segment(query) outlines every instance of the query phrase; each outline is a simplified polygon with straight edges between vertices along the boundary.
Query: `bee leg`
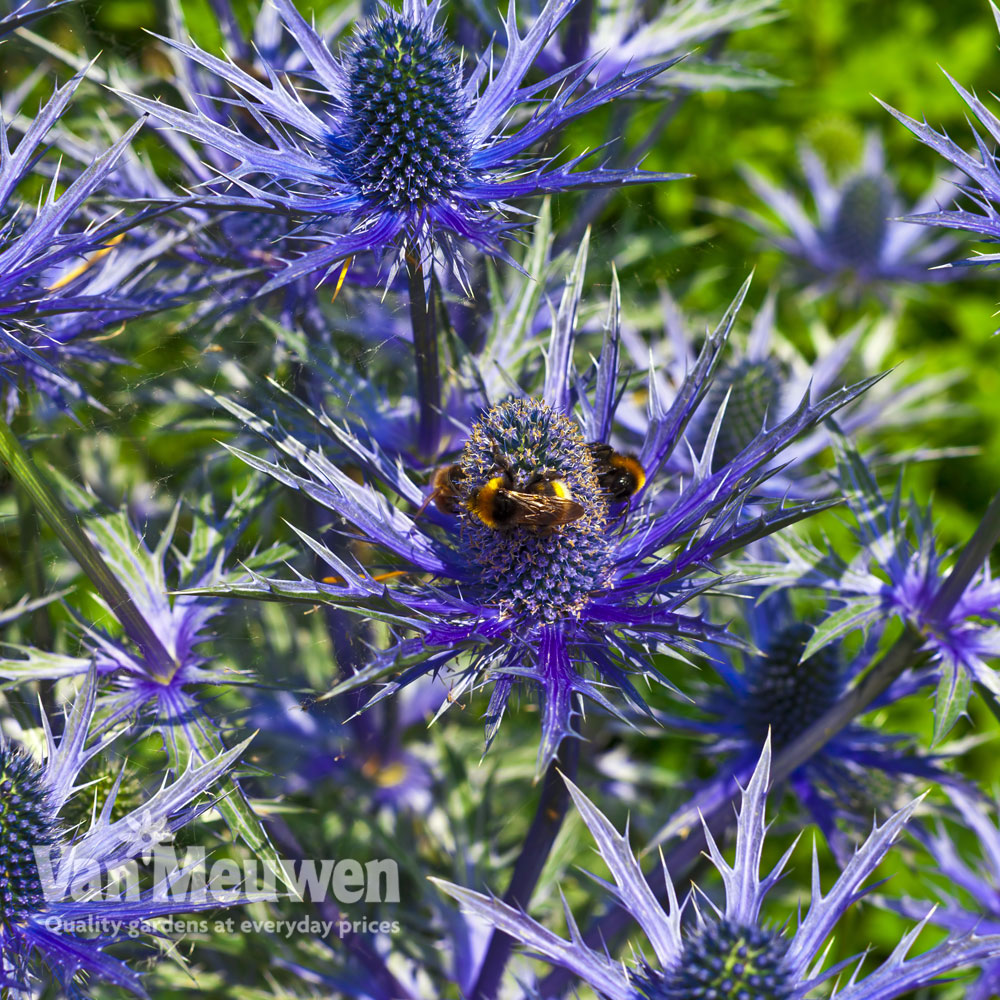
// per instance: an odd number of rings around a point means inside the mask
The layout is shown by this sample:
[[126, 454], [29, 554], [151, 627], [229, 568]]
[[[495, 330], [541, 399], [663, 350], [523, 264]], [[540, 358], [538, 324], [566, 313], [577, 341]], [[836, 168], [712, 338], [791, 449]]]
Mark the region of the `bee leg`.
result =
[[440, 494], [440, 490], [435, 488], [431, 490], [427, 497], [423, 501], [417, 509], [412, 518], [415, 521], [422, 516], [428, 507], [436, 498]]

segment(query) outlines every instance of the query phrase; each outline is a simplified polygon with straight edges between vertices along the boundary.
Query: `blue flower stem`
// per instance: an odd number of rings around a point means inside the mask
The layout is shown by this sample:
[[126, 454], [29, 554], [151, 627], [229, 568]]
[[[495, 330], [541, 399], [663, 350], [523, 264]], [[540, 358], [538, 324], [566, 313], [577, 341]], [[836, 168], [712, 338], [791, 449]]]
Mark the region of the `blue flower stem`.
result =
[[432, 460], [437, 458], [440, 440], [442, 397], [440, 361], [437, 331], [434, 282], [427, 279], [419, 248], [411, 244], [406, 251], [406, 263], [409, 282], [409, 304], [417, 377], [417, 389], [419, 405], [418, 449], [421, 455]]
[[[545, 773], [541, 795], [532, 824], [523, 844], [503, 900], [508, 905], [526, 909], [563, 822], [569, 805], [569, 796], [562, 774], [575, 778], [579, 757], [579, 740], [571, 736], [564, 745], [566, 749], [561, 761], [550, 764]], [[513, 938], [495, 930], [489, 943], [477, 981], [471, 995], [471, 1000], [495, 1000], [514, 943]]]
[[563, 44], [564, 62], [565, 67], [574, 66], [585, 58], [589, 49], [593, 18], [594, 0], [579, 0], [567, 17]]
[[78, 516], [68, 510], [31, 460], [7, 423], [0, 419], [0, 460], [30, 500], [40, 515], [84, 571], [130, 638], [139, 646], [150, 666], [165, 677], [169, 677], [177, 666], [118, 578], [108, 566], [86, 533]]
[[[781, 750], [773, 759], [771, 769], [771, 787], [787, 778], [862, 713], [909, 668], [918, 664], [925, 637], [914, 628], [909, 627], [881, 659], [819, 719]], [[999, 491], [991, 502], [985, 515], [931, 604], [928, 620], [942, 620], [949, 614], [1000, 539], [1000, 495]], [[706, 845], [701, 824], [692, 827], [691, 834], [665, 857], [664, 864], [675, 883], [695, 864]], [[615, 941], [630, 925], [632, 918], [623, 908], [615, 906], [594, 922], [584, 935], [584, 941], [591, 947], [600, 948]], [[740, 792], [734, 775], [731, 794], [722, 797], [703, 816], [705, 824], [717, 839], [736, 820], [735, 805]], [[540, 983], [540, 996], [559, 997], [572, 985], [572, 977], [562, 969], [556, 969]], [[645, 876], [661, 903], [666, 899], [662, 869], [658, 858], [654, 869]]]

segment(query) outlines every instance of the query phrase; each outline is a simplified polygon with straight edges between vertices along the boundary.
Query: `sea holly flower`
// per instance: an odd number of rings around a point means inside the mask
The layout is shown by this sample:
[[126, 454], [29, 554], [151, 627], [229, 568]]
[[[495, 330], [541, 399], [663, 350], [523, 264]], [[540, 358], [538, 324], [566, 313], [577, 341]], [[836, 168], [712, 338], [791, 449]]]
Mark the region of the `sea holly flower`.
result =
[[[235, 682], [236, 672], [213, 661], [202, 648], [212, 636], [209, 626], [223, 610], [223, 602], [171, 592], [179, 587], [206, 586], [226, 578], [230, 571], [223, 567], [240, 536], [240, 526], [253, 500], [250, 489], [236, 498], [222, 517], [213, 517], [207, 508], [195, 512], [186, 552], [172, 547], [181, 507], [176, 506], [154, 549], [150, 547], [124, 511], [111, 515], [91, 517], [85, 521], [103, 559], [128, 592], [140, 614], [162, 645], [163, 655], [157, 660], [153, 652], [77, 617], [83, 640], [83, 655], [68, 655], [16, 644], [1, 646], [0, 676], [14, 683], [85, 675], [92, 665], [109, 681], [110, 691], [102, 697], [103, 725], [109, 726], [152, 707], [158, 723], [168, 727], [195, 728], [204, 713], [193, 691], [199, 685]], [[91, 495], [64, 479], [60, 483], [63, 492], [78, 510], [89, 510], [94, 502]], [[260, 568], [290, 554], [286, 549], [250, 553], [247, 564]]]
[[[721, 759], [716, 778], [692, 790], [691, 799], [659, 831], [653, 842], [662, 842], [697, 821], [699, 811], [706, 815], [732, 792], [732, 774], [748, 776], [757, 760], [759, 747], [768, 734], [776, 752], [783, 749], [827, 712], [872, 660], [878, 631], [855, 656], [846, 657], [839, 644], [829, 644], [808, 658], [802, 655], [815, 629], [796, 615], [786, 594], [780, 590], [747, 607], [746, 619], [754, 652], [736, 653], [721, 647], [712, 652], [712, 667], [721, 683], [707, 684], [695, 702], [699, 710], [697, 719], [670, 717], [667, 724], [707, 736], [706, 751]], [[921, 753], [905, 735], [884, 733], [857, 719], [835, 735], [789, 777], [789, 786], [802, 808], [821, 831], [839, 862], [846, 866], [853, 851], [851, 839], [839, 826], [843, 822], [857, 828], [888, 807], [911, 785], [922, 780], [957, 786], [961, 781], [942, 767], [942, 758]], [[897, 680], [870, 708], [879, 709], [919, 690], [928, 680], [918, 671]]]
[[[990, 243], [1000, 238], [1000, 172], [995, 153], [975, 126], [971, 126], [977, 152], [969, 153], [945, 132], [933, 129], [926, 121], [918, 121], [880, 101], [883, 107], [925, 144], [939, 154], [967, 178], [959, 189], [972, 202], [972, 210], [961, 208], [942, 209], [941, 205], [917, 206], [907, 217], [906, 221], [928, 226], [964, 230]], [[981, 127], [987, 132], [991, 143], [1000, 142], [1000, 119], [983, 104], [979, 98], [942, 70]], [[978, 254], [957, 262], [964, 265], [991, 264], [1000, 261], [1000, 254], [989, 253]], [[1000, 28], [1000, 9], [991, 1], [990, 6]]]
[[[313, 244], [291, 234], [285, 216], [250, 210], [219, 213], [184, 200], [175, 213], [189, 235], [176, 254], [182, 276], [203, 275], [196, 297], [193, 288], [185, 298], [194, 300], [196, 320], [217, 320], [237, 314], [266, 280], [285, 266], [274, 250], [280, 244], [288, 251], [304, 250]], [[215, 0], [212, 6], [228, 57], [252, 78], [267, 79], [269, 72], [298, 75], [308, 72], [309, 64], [305, 52], [284, 28], [276, 6], [263, 2], [246, 32], [228, 0]], [[234, 114], [228, 82], [172, 45], [162, 49], [173, 70], [168, 79], [187, 111], [208, 117], [222, 130], [229, 126]], [[331, 324], [324, 312], [318, 287], [323, 272], [304, 275], [283, 287], [260, 306], [262, 313], [291, 329], [305, 329], [315, 341], [328, 340]], [[159, 134], [173, 154], [172, 173], [184, 190], [193, 190], [228, 175], [239, 163], [226, 150], [207, 145], [195, 148], [186, 134], [165, 128]], [[177, 200], [174, 191], [138, 156], [126, 156], [109, 180], [108, 193], [118, 204], [149, 203], [172, 206]], [[162, 92], [163, 79], [149, 77], [123, 62], [108, 61], [88, 69], [89, 82], [146, 96], [155, 82], [157, 95]], [[182, 48], [192, 35], [180, 4], [170, 4], [167, 14], [170, 39]], [[84, 164], [92, 158], [94, 143], [81, 140], [63, 131], [56, 137], [61, 150]], [[347, 9], [316, 30], [326, 45], [333, 44], [351, 22]], [[267, 128], [248, 115], [240, 122], [248, 137], [262, 143], [270, 142]], [[351, 267], [351, 284], [366, 286], [375, 283], [379, 275], [360, 263]], [[45, 48], [75, 67], [78, 57], [48, 42]], [[155, 276], [160, 283], [173, 276], [160, 259]]]
[[[25, 378], [56, 404], [64, 408], [87, 395], [66, 370], [69, 363], [110, 359], [106, 349], [84, 337], [140, 314], [167, 307], [177, 301], [176, 290], [142, 282], [145, 268], [166, 249], [162, 243], [144, 247], [146, 253], [119, 252], [118, 245], [133, 227], [150, 217], [151, 212], [126, 215], [92, 209], [93, 196], [108, 181], [141, 123], [136, 123], [108, 148], [93, 157], [60, 192], [63, 178], [53, 170], [48, 191], [38, 203], [21, 201], [22, 186], [31, 176], [44, 176], [39, 162], [53, 131], [86, 73], [86, 67], [51, 96], [14, 144], [7, 118], [0, 122], [0, 380], [6, 383], [8, 411], [15, 405], [18, 385]], [[17, 107], [4, 107], [5, 116]]]
[[[715, 444], [715, 462], [718, 467], [739, 454], [767, 424], [787, 417], [806, 394], [816, 400], [832, 389], [852, 365], [873, 374], [891, 368], [887, 353], [894, 340], [896, 318], [890, 315], [871, 321], [862, 319], [836, 338], [821, 324], [811, 326], [812, 362], [777, 330], [775, 322], [776, 295], [769, 293], [746, 332], [730, 337], [729, 350], [706, 396], [691, 419], [687, 432], [695, 457], [701, 453], [723, 403], [725, 410]], [[632, 362], [639, 371], [653, 365], [658, 389], [667, 399], [697, 360], [698, 325], [664, 289], [661, 295], [661, 321], [639, 331], [623, 324], [622, 341]], [[909, 424], [941, 413], [941, 406], [931, 400], [954, 380], [947, 375], [907, 383], [899, 370], [888, 372], [881, 381], [838, 415], [838, 426], [844, 434], [858, 435], [865, 431]], [[793, 442], [781, 455], [781, 469], [771, 483], [784, 486], [792, 496], [814, 496], [830, 490], [829, 477], [811, 461], [831, 445], [832, 435], [825, 425]], [[642, 410], [627, 393], [619, 408], [620, 422], [638, 436], [645, 426]], [[681, 448], [670, 457], [673, 470], [680, 476], [690, 476], [694, 460], [691, 452]]]
[[[173, 835], [212, 804], [204, 794], [237, 763], [249, 740], [207, 761], [192, 764], [145, 801], [139, 809], [112, 820], [117, 784], [101, 810], [75, 829], [67, 829], [62, 818], [73, 796], [88, 794], [78, 778], [88, 762], [107, 752], [113, 736], [94, 737], [92, 731], [97, 693], [97, 673], [91, 671], [69, 714], [62, 734], [57, 739], [44, 719], [46, 750], [43, 762], [13, 743], [0, 741], [0, 986], [26, 996], [53, 976], [71, 996], [78, 976], [106, 981], [138, 995], [145, 995], [139, 974], [106, 951], [118, 942], [154, 933], [148, 922], [164, 916], [219, 908], [235, 901], [210, 892], [204, 900], [170, 892], [171, 876], [135, 893], [94, 893], [94, 881], [139, 856], [144, 842], [138, 832], [153, 829]], [[87, 935], [86, 927], [97, 927], [97, 935]]]
[[935, 709], [934, 742], [943, 738], [966, 709], [973, 683], [980, 684], [994, 697], [1000, 695], [1000, 679], [991, 663], [1000, 653], [1000, 583], [994, 580], [987, 561], [945, 614], [938, 610], [947, 574], [948, 553], [940, 551], [935, 538], [931, 509], [903, 503], [901, 484], [890, 498], [885, 497], [861, 455], [841, 440], [838, 449], [838, 481], [855, 522], [856, 555], [849, 561], [829, 546], [826, 552], [804, 541], [781, 536], [773, 541], [780, 558], [743, 561], [744, 570], [758, 574], [762, 582], [820, 588], [834, 596], [840, 607], [817, 626], [802, 655], [807, 658], [852, 632], [870, 630], [892, 616], [924, 638], [919, 651], [934, 667], [939, 684]]
[[[250, 584], [213, 588], [213, 593], [329, 604], [389, 623], [399, 638], [336, 688], [337, 694], [389, 679], [376, 701], [425, 674], [444, 672], [453, 684], [449, 703], [470, 689], [492, 685], [486, 736], [492, 741], [516, 683], [538, 688], [543, 695], [540, 768], [548, 764], [571, 729], [578, 695], [618, 714], [602, 688], [617, 688], [640, 710], [644, 704], [630, 677], [643, 675], [670, 687], [670, 681], [650, 665], [653, 650], [695, 651], [694, 640], [735, 641], [729, 632], [687, 607], [701, 592], [725, 582], [706, 568], [714, 559], [827, 506], [822, 502], [791, 504], [768, 500], [761, 468], [801, 433], [857, 397], [870, 382], [843, 389], [812, 405], [805, 399], [792, 415], [764, 431], [732, 462], [712, 472], [713, 434], [693, 475], [662, 510], [652, 502], [670, 455], [681, 443], [687, 421], [706, 394], [746, 286], [730, 307], [669, 409], [651, 392], [646, 436], [635, 456], [621, 455], [610, 445], [618, 397], [618, 301], [615, 285], [607, 337], [599, 360], [585, 373], [574, 369], [572, 323], [557, 323], [550, 339], [542, 394], [483, 401], [454, 464], [440, 471], [430, 491], [418, 485], [404, 461], [387, 457], [376, 444], [320, 412], [302, 408], [331, 445], [314, 446], [230, 400], [219, 402], [301, 469], [297, 472], [231, 446], [241, 459], [339, 515], [352, 537], [372, 543], [380, 554], [371, 569], [350, 561], [298, 528], [296, 533], [331, 571], [326, 581], [255, 578]], [[359, 484], [328, 456], [337, 453], [367, 478]], [[419, 510], [419, 516], [403, 512], [404, 502]], [[391, 504], [375, 483], [397, 498]]]
[[[568, 789], [615, 883], [602, 882], [634, 919], [648, 940], [656, 961], [641, 957], [620, 961], [586, 946], [567, 905], [568, 938], [560, 937], [521, 911], [501, 901], [454, 884], [437, 881], [465, 910], [526, 945], [535, 956], [568, 969], [603, 1000], [709, 1000], [720, 997], [772, 997], [784, 1000], [832, 995], [828, 981], [845, 967], [843, 962], [826, 967], [826, 942], [847, 910], [867, 893], [865, 885], [902, 832], [920, 800], [913, 802], [873, 829], [826, 894], [821, 891], [818, 859], [814, 848], [811, 902], [793, 930], [790, 923], [766, 923], [761, 912], [769, 892], [782, 876], [792, 851], [791, 847], [765, 876], [760, 871], [766, 830], [765, 811], [771, 755], [769, 742], [765, 742], [758, 764], [741, 798], [734, 863], [727, 862], [711, 833], [706, 829], [709, 857], [724, 882], [725, 902], [721, 906], [694, 890], [681, 905], [666, 870], [667, 906], [660, 905], [626, 839], [576, 786], [567, 780]], [[914, 957], [908, 957], [926, 921], [908, 931], [885, 962], [861, 976], [862, 955], [849, 981], [831, 988], [836, 1000], [889, 1000], [933, 983], [942, 974], [1000, 956], [1000, 936], [964, 933]]]
[[[976, 933], [982, 935], [1000, 933], [1000, 833], [995, 818], [985, 811], [981, 801], [957, 789], [949, 789], [948, 793], [963, 828], [974, 833], [979, 842], [980, 856], [975, 858], [956, 844], [940, 824], [934, 832], [918, 828], [914, 833], [926, 849], [933, 863], [933, 871], [947, 880], [947, 888], [941, 888], [928, 879], [938, 898], [937, 905], [909, 898], [887, 900], [886, 905], [912, 919], [926, 919], [953, 934]], [[1000, 957], [983, 965], [979, 979], [966, 990], [966, 1000], [990, 1000], [1000, 992]], [[962, 902], [956, 890], [972, 901], [971, 905]]]
[[952, 197], [956, 188], [947, 180], [938, 181], [914, 206], [904, 206], [885, 167], [883, 145], [876, 132], [867, 137], [863, 158], [857, 170], [838, 183], [830, 179], [819, 155], [805, 144], [800, 151], [800, 163], [815, 207], [812, 212], [792, 192], [778, 187], [754, 169], [744, 171], [748, 184], [778, 219], [778, 225], [758, 213], [722, 206], [719, 210], [747, 222], [794, 262], [806, 264], [806, 278], [817, 291], [824, 292], [843, 282], [856, 293], [883, 283], [944, 281], [954, 277], [954, 272], [931, 269], [955, 249], [953, 238], [926, 239], [919, 230], [897, 220], [901, 214], [926, 212]]
[[[602, 168], [576, 169], [586, 154], [561, 165], [524, 155], [554, 135], [567, 122], [637, 88], [666, 68], [665, 64], [616, 75], [602, 86], [581, 93], [583, 72], [575, 81], [562, 72], [536, 83], [524, 83], [540, 50], [574, 5], [574, 0], [550, 0], [527, 33], [520, 35], [512, 8], [506, 20], [506, 53], [492, 73], [493, 48], [481, 54], [468, 74], [437, 23], [440, 1], [406, 0], [400, 12], [385, 6], [355, 33], [350, 48], [337, 57], [289, 0], [275, 0], [282, 22], [308, 58], [307, 85], [300, 90], [276, 67], [266, 66], [266, 81], [194, 46], [163, 39], [187, 58], [231, 85], [253, 124], [220, 126], [217, 113], [177, 109], [137, 95], [122, 95], [162, 123], [231, 158], [237, 164], [225, 173], [227, 183], [201, 188], [197, 203], [207, 208], [248, 210], [286, 216], [287, 234], [313, 243], [262, 287], [264, 293], [357, 255], [390, 253], [396, 269], [407, 246], [419, 262], [427, 262], [435, 246], [457, 263], [456, 242], [465, 241], [493, 255], [503, 255], [500, 239], [510, 231], [507, 205], [526, 196], [587, 186], [620, 185], [677, 176]], [[532, 101], [531, 117], [518, 123], [517, 113]], [[562, 89], [540, 105], [537, 99], [559, 83]]]

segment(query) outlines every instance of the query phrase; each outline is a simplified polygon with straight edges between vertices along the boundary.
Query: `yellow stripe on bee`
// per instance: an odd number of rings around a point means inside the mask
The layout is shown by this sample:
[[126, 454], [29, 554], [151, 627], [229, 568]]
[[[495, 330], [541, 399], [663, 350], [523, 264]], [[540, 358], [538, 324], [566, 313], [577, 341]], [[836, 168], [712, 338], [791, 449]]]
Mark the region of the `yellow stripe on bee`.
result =
[[494, 500], [498, 492], [504, 488], [504, 477], [498, 476], [492, 478], [482, 487], [471, 495], [467, 503], [468, 508], [489, 528], [496, 529], [498, 525], [492, 514]]
[[620, 468], [631, 474], [636, 481], [635, 493], [642, 489], [646, 482], [646, 477], [645, 470], [635, 457], [616, 453], [610, 458], [609, 463], [612, 467]]
[[566, 484], [561, 480], [556, 479], [551, 482], [552, 494], [556, 497], [569, 500], [573, 498]]

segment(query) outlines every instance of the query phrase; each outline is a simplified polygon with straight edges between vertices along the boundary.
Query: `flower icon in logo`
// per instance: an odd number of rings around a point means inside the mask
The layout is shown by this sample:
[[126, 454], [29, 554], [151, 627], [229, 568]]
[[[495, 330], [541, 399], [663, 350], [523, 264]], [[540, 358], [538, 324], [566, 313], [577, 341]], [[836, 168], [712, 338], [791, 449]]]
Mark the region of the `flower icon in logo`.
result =
[[174, 839], [174, 834], [169, 825], [147, 809], [128, 816], [125, 821], [126, 825], [133, 832], [128, 845], [133, 856], [140, 855], [144, 863], [148, 864], [157, 847], [171, 844]]

